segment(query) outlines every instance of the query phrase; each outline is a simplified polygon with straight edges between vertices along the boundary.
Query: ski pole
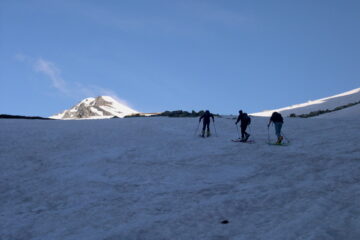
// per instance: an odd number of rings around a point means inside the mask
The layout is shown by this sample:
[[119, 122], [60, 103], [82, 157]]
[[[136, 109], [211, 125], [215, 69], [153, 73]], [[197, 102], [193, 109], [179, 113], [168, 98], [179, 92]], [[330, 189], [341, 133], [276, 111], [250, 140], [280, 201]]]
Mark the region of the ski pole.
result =
[[236, 123], [237, 133], [240, 140], [240, 137], [239, 128], [237, 124]]
[[218, 136], [217, 133], [215, 125], [215, 122], [213, 120], [213, 124], [215, 132], [216, 138]]
[[281, 134], [288, 143], [290, 143], [290, 140], [286, 137], [282, 131], [281, 130]]
[[252, 130], [251, 125], [247, 125], [249, 126], [249, 132], [251, 136], [252, 134], [252, 140], [255, 141], [255, 139], [252, 133]]
[[194, 131], [194, 135], [195, 137], [197, 133], [200, 125], [200, 120], [198, 124], [198, 125], [195, 132]]

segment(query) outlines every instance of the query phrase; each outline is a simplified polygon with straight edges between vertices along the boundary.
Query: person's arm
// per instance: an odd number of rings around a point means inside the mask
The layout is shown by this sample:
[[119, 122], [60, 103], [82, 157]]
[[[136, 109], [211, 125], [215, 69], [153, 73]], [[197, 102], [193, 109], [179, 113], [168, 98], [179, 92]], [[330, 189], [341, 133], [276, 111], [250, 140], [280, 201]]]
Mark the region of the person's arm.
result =
[[270, 127], [271, 121], [272, 123], [272, 118], [269, 119], [268, 127]]
[[212, 113], [211, 116], [214, 123], [214, 115]]
[[199, 119], [199, 122], [201, 122], [201, 121], [204, 116], [203, 114]]

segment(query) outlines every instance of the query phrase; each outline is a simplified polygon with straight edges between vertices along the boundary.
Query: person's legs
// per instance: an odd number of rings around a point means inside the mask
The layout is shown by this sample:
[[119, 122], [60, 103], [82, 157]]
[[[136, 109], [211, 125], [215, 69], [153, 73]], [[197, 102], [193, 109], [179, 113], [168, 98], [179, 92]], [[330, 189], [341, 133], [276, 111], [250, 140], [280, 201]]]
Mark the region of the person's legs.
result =
[[208, 122], [207, 125], [207, 136], [210, 136], [210, 122]]
[[277, 122], [275, 123], [274, 124], [275, 128], [275, 132], [278, 138], [278, 139], [277, 143], [281, 143], [281, 142], [283, 138], [281, 135], [282, 123], [278, 122]]
[[251, 135], [246, 132], [247, 126], [247, 125], [241, 125], [241, 132], [242, 140], [245, 140], [246, 141], [249, 137]]
[[204, 123], [203, 121], [202, 134], [201, 136], [204, 137], [206, 125], [205, 121]]
[[241, 138], [244, 139], [245, 137], [245, 133], [246, 127], [245, 127], [241, 125]]
[[279, 137], [280, 137], [281, 127], [281, 123], [276, 123], [278, 122], [274, 123], [275, 131], [276, 136]]

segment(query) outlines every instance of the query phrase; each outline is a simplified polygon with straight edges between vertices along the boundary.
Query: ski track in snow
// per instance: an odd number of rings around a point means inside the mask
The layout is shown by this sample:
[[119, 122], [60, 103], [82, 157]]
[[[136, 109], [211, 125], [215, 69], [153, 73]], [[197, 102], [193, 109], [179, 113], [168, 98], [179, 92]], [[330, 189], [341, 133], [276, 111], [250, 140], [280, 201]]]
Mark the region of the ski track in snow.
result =
[[[291, 142], [288, 147], [267, 146], [267, 118], [253, 118], [250, 139], [255, 139], [254, 145], [231, 142], [237, 135], [233, 119], [219, 118], [215, 120], [218, 136], [203, 139], [194, 134], [198, 123], [196, 118], [158, 118], [141, 118], [79, 121], [1, 120], [0, 131], [0, 190], [0, 240], [61, 239], [114, 240], [157, 239], [211, 239], [215, 240], [236, 239], [292, 240], [297, 239], [360, 239], [360, 134], [359, 119], [285, 119], [284, 132]], [[273, 126], [269, 134], [275, 142]], [[230, 224], [220, 224], [224, 220], [228, 220]]]

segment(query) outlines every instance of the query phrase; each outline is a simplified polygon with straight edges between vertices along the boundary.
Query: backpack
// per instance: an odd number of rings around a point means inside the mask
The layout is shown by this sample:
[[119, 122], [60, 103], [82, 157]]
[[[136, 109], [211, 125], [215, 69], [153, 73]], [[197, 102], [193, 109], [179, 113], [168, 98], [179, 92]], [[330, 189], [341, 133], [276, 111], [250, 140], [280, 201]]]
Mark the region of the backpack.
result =
[[245, 123], [247, 124], [245, 125], [250, 125], [251, 121], [251, 118], [247, 115], [249, 114], [245, 113], [244, 114], [243, 118]]
[[274, 122], [283, 122], [283, 118], [281, 114], [277, 112], [274, 112], [272, 115], [271, 120]]

